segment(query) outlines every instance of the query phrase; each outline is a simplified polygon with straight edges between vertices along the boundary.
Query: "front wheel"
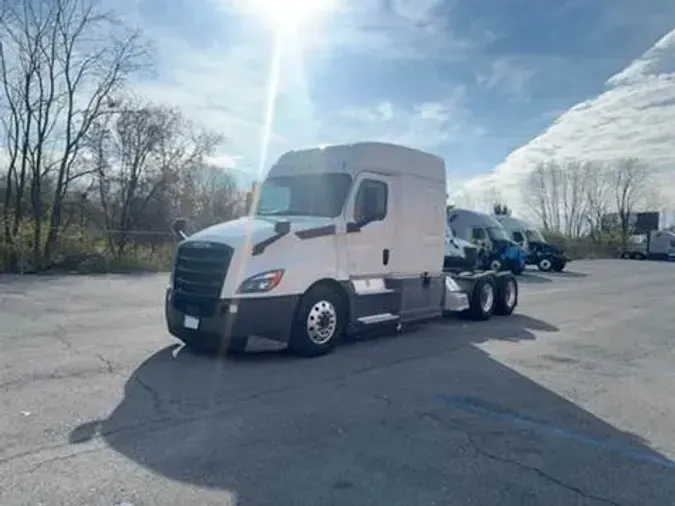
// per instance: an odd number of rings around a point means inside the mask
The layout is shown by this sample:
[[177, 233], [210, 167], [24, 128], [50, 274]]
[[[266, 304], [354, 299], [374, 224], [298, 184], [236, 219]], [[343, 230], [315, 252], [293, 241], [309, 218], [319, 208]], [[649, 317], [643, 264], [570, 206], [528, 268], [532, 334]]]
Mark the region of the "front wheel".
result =
[[550, 258], [546, 257], [544, 257], [539, 260], [537, 264], [539, 270], [543, 272], [549, 272], [553, 269], [553, 264]]
[[302, 298], [297, 309], [291, 333], [289, 344], [290, 349], [296, 354], [309, 357], [320, 356], [331, 351], [346, 327], [345, 312], [341, 298], [334, 290], [327, 286], [319, 285], [306, 293]]
[[521, 275], [525, 270], [525, 263], [515, 262], [511, 270], [511, 272], [515, 275]]
[[503, 263], [501, 259], [498, 257], [493, 257], [491, 258], [490, 258], [488, 266], [490, 270], [497, 272], [498, 272], [502, 271], [503, 267]]

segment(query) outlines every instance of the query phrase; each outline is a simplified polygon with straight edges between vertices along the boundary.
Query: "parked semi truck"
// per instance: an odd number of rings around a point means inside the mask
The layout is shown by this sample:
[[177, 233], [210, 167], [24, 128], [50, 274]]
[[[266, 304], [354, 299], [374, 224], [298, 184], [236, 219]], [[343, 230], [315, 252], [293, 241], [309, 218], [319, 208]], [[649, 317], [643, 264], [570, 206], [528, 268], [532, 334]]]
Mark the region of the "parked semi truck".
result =
[[664, 230], [652, 231], [648, 234], [633, 236], [631, 243], [628, 247], [621, 252], [621, 258], [627, 258], [639, 260], [651, 259], [656, 260], [675, 260], [675, 232]]
[[484, 268], [499, 271], [506, 269], [516, 274], [520, 274], [525, 270], [526, 258], [525, 251], [511, 239], [501, 223], [489, 215], [475, 211], [455, 208], [448, 211], [447, 216], [447, 221], [453, 236], [477, 245], [479, 258], [479, 265]]
[[377, 328], [401, 329], [404, 324], [456, 313], [475, 320], [486, 320], [494, 314], [511, 315], [518, 303], [518, 284], [512, 273], [458, 269], [444, 270], [446, 218], [446, 168], [442, 158], [403, 146], [369, 142], [293, 151], [283, 154], [272, 166], [259, 191], [257, 202], [251, 215], [207, 228], [188, 237], [180, 223], [175, 230], [185, 238], [178, 245], [165, 301], [165, 316], [169, 332], [194, 350], [209, 352], [244, 349], [250, 335], [286, 342], [299, 355], [316, 356], [329, 352], [342, 337]]
[[534, 227], [525, 221], [509, 216], [496, 216], [495, 218], [500, 222], [511, 238], [523, 248], [526, 253], [526, 263], [529, 265], [536, 265], [539, 270], [545, 272], [553, 271], [558, 272], [562, 272], [570, 260], [561, 248], [555, 245], [548, 243], [539, 231]]

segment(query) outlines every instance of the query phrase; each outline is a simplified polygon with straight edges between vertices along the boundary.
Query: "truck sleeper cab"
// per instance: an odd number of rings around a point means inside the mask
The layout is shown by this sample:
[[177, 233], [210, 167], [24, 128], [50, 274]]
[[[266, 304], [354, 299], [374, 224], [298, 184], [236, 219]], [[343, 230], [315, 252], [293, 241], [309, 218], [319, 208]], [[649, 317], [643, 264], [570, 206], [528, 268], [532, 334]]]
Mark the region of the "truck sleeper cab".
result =
[[179, 243], [165, 302], [165, 314], [169, 332], [195, 350], [211, 352], [242, 349], [251, 335], [285, 342], [300, 355], [315, 356], [331, 350], [342, 336], [384, 326], [399, 328], [402, 324], [438, 317], [449, 311], [477, 319], [487, 319], [493, 314], [511, 314], [518, 303], [518, 284], [510, 274], [465, 272], [451, 275], [444, 273], [446, 183], [444, 161], [432, 155], [405, 147], [380, 143], [360, 143], [287, 152], [272, 166], [259, 192], [259, 201], [252, 215], [201, 230]]
[[562, 272], [570, 260], [561, 248], [555, 245], [548, 243], [542, 235], [536, 228], [524, 221], [510, 216], [495, 216], [514, 241], [520, 245], [526, 252], [526, 263], [529, 265], [536, 265], [539, 270], [543, 272]]
[[675, 232], [667, 230], [660, 230], [658, 231], [652, 231], [647, 234], [638, 235], [631, 237], [632, 243], [624, 250], [620, 254], [621, 258], [629, 258], [639, 260], [643, 260], [647, 259], [654, 260], [675, 260]]
[[510, 239], [506, 231], [498, 221], [486, 214], [470, 210], [454, 208], [447, 212], [447, 221], [453, 235], [465, 241], [473, 242], [479, 249], [479, 254], [481, 258], [480, 267], [497, 271], [506, 269], [516, 274], [521, 274], [525, 268], [525, 253], [515, 242]]

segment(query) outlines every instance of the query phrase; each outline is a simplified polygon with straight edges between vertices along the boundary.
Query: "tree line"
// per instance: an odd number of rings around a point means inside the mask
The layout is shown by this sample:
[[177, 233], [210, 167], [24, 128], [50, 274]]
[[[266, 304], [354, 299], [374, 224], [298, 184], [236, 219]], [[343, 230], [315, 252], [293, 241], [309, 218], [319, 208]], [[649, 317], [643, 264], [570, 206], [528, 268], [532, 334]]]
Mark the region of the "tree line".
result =
[[245, 205], [231, 172], [208, 161], [225, 139], [216, 133], [206, 131], [189, 122], [181, 111], [134, 96], [129, 87], [130, 78], [153, 69], [153, 47], [140, 31], [126, 26], [113, 12], [105, 11], [89, 0], [0, 0], [0, 198], [0, 271], [45, 270], [71, 258], [93, 256], [121, 261], [139, 248], [168, 255], [165, 247], [173, 218], [186, 215], [199, 227], [241, 215]]
[[604, 161], [598, 160], [564, 159], [552, 157], [537, 164], [524, 175], [516, 180], [516, 185], [508, 188], [501, 188], [499, 179], [487, 178], [474, 184], [469, 190], [454, 195], [454, 205], [497, 215], [514, 215], [528, 221], [541, 230], [548, 239], [574, 251], [578, 257], [593, 256], [603, 257], [614, 255], [628, 243], [634, 231], [635, 220], [639, 212], [658, 212], [662, 210], [663, 200], [653, 168], [647, 161], [637, 158], [622, 158]]
[[[526, 178], [523, 187], [523, 199], [529, 211], [545, 232], [559, 234], [569, 238], [587, 237], [595, 241], [606, 240], [608, 236], [615, 236], [624, 247], [632, 232], [632, 217], [639, 211], [658, 211], [660, 207], [659, 193], [655, 185], [652, 168], [645, 162], [636, 158], [626, 158], [607, 162], [570, 160], [541, 162]], [[615, 220], [607, 219], [613, 215]]]
[[[225, 139], [190, 122], [181, 111], [132, 94], [130, 80], [153, 69], [153, 47], [140, 31], [127, 26], [112, 12], [103, 10], [90, 0], [0, 0], [0, 271], [43, 270], [92, 258], [101, 263], [138, 261], [138, 254], [154, 264], [170, 261], [172, 247], [169, 224], [178, 216], [186, 217], [199, 228], [244, 214], [247, 198], [239, 192], [232, 174], [227, 169], [208, 162]], [[619, 217], [617, 235], [624, 244], [630, 232], [630, 217], [636, 210], [656, 204], [657, 200], [649, 166], [636, 158], [606, 162], [551, 159], [541, 163], [522, 181], [523, 200], [530, 215], [547, 233], [569, 238], [586, 237], [595, 242], [607, 241], [603, 218], [613, 212]], [[492, 187], [488, 204], [497, 215], [512, 212]]]

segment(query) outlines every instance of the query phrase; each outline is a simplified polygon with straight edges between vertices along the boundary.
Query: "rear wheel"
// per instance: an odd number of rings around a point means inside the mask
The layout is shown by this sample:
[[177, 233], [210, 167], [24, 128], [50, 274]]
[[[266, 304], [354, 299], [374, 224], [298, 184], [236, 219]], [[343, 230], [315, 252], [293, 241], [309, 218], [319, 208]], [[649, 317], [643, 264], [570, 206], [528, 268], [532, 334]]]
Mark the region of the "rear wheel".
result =
[[289, 343], [290, 350], [299, 355], [310, 357], [326, 354], [334, 348], [337, 341], [344, 332], [346, 327], [345, 314], [341, 297], [331, 287], [320, 285], [309, 290], [302, 298], [297, 308]]
[[469, 309], [461, 314], [473, 320], [481, 321], [488, 320], [495, 310], [497, 294], [496, 282], [492, 276], [485, 276], [477, 279], [472, 289], [469, 304]]
[[564, 260], [558, 260], [553, 263], [553, 271], [556, 272], [561, 272], [565, 269], [566, 264]]
[[495, 314], [505, 316], [512, 314], [518, 302], [518, 284], [516, 278], [512, 275], [505, 275], [497, 278], [497, 299], [494, 311]]

